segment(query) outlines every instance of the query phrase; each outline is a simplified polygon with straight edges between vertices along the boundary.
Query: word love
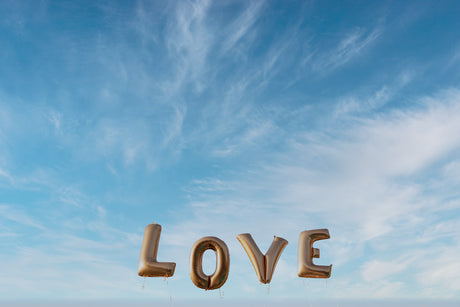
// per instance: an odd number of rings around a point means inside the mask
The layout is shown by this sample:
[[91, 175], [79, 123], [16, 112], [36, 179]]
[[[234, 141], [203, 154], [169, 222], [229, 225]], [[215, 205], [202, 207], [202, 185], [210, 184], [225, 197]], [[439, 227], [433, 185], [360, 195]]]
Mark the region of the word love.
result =
[[[218, 289], [226, 282], [229, 271], [230, 260], [228, 248], [224, 241], [216, 237], [204, 237], [195, 242], [192, 248], [190, 256], [190, 273], [193, 283], [198, 287], [207, 290]], [[299, 237], [298, 254], [298, 261], [297, 272], [299, 277], [306, 278], [330, 278], [332, 265], [326, 266], [315, 265], [312, 258], [320, 258], [320, 253], [319, 249], [311, 247], [315, 241], [331, 238], [327, 229], [315, 229], [301, 232]], [[138, 275], [145, 277], [169, 277], [174, 275], [176, 263], [172, 262], [157, 262], [157, 256], [158, 246], [161, 233], [161, 226], [154, 223], [146, 226], [140, 256], [138, 270]], [[270, 282], [278, 260], [288, 241], [280, 237], [275, 236], [273, 241], [266, 254], [262, 254], [257, 245], [249, 233], [237, 235], [237, 238], [243, 247], [250, 259], [257, 275], [259, 281], [266, 284]], [[215, 272], [211, 275], [207, 275], [203, 272], [202, 263], [203, 253], [209, 249], [213, 250], [216, 254], [216, 267]]]

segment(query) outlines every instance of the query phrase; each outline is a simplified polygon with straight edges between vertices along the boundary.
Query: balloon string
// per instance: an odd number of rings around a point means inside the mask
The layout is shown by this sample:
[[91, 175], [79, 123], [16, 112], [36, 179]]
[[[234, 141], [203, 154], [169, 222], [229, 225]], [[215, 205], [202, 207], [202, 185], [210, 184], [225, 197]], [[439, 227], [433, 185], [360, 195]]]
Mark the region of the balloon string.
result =
[[144, 276], [143, 280], [142, 289], [144, 292], [146, 279]]
[[166, 286], [168, 290], [169, 294], [170, 302], [170, 306], [172, 306], [172, 291], [170, 287], [169, 286], [169, 277], [166, 276], [164, 279], [165, 283], [166, 281]]
[[219, 288], [219, 295], [220, 299], [224, 299], [224, 291], [221, 290], [221, 288]]

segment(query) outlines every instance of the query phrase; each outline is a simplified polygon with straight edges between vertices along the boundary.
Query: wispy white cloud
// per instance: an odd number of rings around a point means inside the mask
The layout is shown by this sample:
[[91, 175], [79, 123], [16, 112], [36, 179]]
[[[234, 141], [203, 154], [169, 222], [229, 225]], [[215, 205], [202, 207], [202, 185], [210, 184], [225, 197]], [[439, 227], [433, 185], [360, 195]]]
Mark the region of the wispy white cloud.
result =
[[60, 132], [61, 126], [62, 115], [58, 112], [55, 111], [51, 111], [48, 115], [48, 119], [52, 125], [53, 125], [57, 132]]
[[206, 24], [206, 20], [207, 12], [210, 6], [210, 1], [201, 1], [199, 2], [183, 2], [177, 5], [175, 13], [175, 19], [170, 20], [169, 24], [166, 31], [166, 45], [170, 53], [169, 56], [175, 66], [171, 69], [176, 70], [172, 80], [167, 80], [163, 85], [166, 95], [170, 95], [179, 90], [181, 86], [186, 85], [187, 80], [191, 82], [199, 92], [203, 90], [210, 76], [204, 76], [207, 69], [207, 57], [214, 40], [214, 34]]
[[14, 209], [11, 205], [4, 204], [0, 204], [0, 210], [1, 218], [4, 219], [27, 226], [43, 230], [45, 228], [42, 224], [25, 212], [23, 211]]
[[348, 115], [355, 116], [360, 113], [367, 112], [372, 112], [377, 110], [394, 100], [396, 95], [402, 91], [413, 79], [414, 75], [412, 71], [406, 69], [387, 85], [383, 85], [371, 94], [363, 97], [363, 95], [353, 93], [344, 97], [345, 98], [340, 99], [336, 106], [334, 116], [337, 118]]
[[[0, 277], [1, 295], [23, 300], [25, 292], [29, 300], [32, 298], [38, 300], [51, 297], [62, 300], [113, 298], [116, 292], [118, 298], [127, 298], [132, 293], [143, 294], [141, 281], [136, 278], [135, 270], [136, 264], [126, 266], [126, 259], [138, 259], [138, 246], [142, 239], [141, 234], [124, 230], [120, 227], [112, 227], [107, 219], [113, 216], [113, 212], [101, 205], [93, 205], [94, 200], [73, 189], [65, 189], [62, 193], [70, 200], [66, 202], [77, 203], [76, 207], [71, 208], [72, 218], [66, 215], [65, 210], [55, 210], [47, 215], [39, 215], [32, 217], [24, 211], [5, 204], [0, 205], [2, 219], [41, 230], [35, 233], [27, 233], [31, 240], [26, 240], [15, 233], [20, 227], [11, 227], [7, 248], [0, 256], [2, 273]], [[167, 298], [168, 293], [166, 289], [150, 289], [146, 296], [157, 295]], [[58, 203], [53, 209], [60, 208]], [[72, 194], [65, 192], [72, 190]]]
[[384, 86], [378, 90], [370, 97], [369, 97], [363, 101], [358, 100], [357, 98], [352, 96], [348, 97], [341, 101], [336, 109], [336, 116], [340, 116], [340, 115], [359, 112], [364, 110], [368, 111], [369, 110], [373, 110], [382, 106], [387, 102], [388, 102], [391, 97], [391, 93], [389, 91], [388, 87]]
[[254, 25], [257, 22], [260, 12], [264, 5], [264, 1], [251, 1], [248, 5], [246, 9], [242, 12], [240, 16], [233, 21], [226, 30], [227, 30], [228, 34], [222, 45], [222, 53], [226, 53], [231, 50], [233, 54], [236, 50], [240, 49], [235, 46], [244, 38]]
[[419, 263], [419, 267], [420, 271], [416, 274], [417, 281], [426, 288], [424, 294], [428, 297], [445, 297], [450, 298], [455, 297], [455, 293], [460, 292], [460, 283], [457, 278], [460, 273], [460, 262], [456, 256], [459, 249], [458, 240], [457, 245], [448, 247], [438, 248], [423, 259]]
[[395, 260], [385, 261], [381, 261], [375, 260], [368, 262], [363, 265], [361, 274], [364, 281], [368, 281], [381, 280], [388, 278], [388, 276], [393, 276], [402, 271], [406, 269], [408, 265], [407, 260], [399, 258]]
[[[105, 254], [95, 251], [81, 251], [79, 246], [71, 246], [65, 250], [58, 248], [62, 241], [56, 241], [56, 248], [49, 246], [46, 252], [41, 248], [31, 247], [20, 249], [14, 258], [2, 256], [2, 274], [0, 281], [2, 288], [0, 293], [4, 294], [8, 291], [19, 299], [23, 293], [27, 293], [29, 298], [42, 299], [51, 295], [56, 298], [65, 299], [76, 299], [84, 297], [87, 299], [111, 296], [115, 293], [119, 293], [121, 298], [128, 287], [132, 287], [131, 291], [142, 293], [142, 286], [137, 283], [131, 269], [109, 258], [110, 253]], [[17, 276], [18, 268], [23, 272], [27, 272], [27, 276]], [[117, 249], [117, 252], [123, 251]]]
[[372, 46], [383, 33], [383, 30], [379, 25], [373, 29], [369, 31], [359, 28], [354, 29], [345, 34], [341, 40], [338, 43], [336, 47], [325, 53], [318, 58], [313, 65], [314, 70], [320, 73], [327, 73], [344, 65], [361, 54], [367, 49]]
[[0, 177], [2, 177], [6, 179], [7, 181], [12, 182], [13, 182], [13, 178], [9, 172], [0, 168]]

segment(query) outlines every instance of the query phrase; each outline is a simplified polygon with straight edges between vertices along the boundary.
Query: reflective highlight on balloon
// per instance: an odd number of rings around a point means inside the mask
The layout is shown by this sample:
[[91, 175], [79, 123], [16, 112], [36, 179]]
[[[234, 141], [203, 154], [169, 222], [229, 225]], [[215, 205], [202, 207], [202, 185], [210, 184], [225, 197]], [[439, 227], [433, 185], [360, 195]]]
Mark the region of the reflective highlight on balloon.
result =
[[311, 247], [314, 242], [319, 240], [330, 239], [329, 231], [326, 229], [317, 229], [315, 230], [310, 230], [301, 232], [299, 236], [298, 259], [298, 276], [305, 278], [329, 278], [331, 275], [331, 271], [332, 265], [327, 266], [315, 265], [313, 262], [313, 258], [320, 258], [320, 253], [319, 249]]
[[[207, 290], [219, 289], [226, 281], [228, 276], [229, 270], [230, 260], [228, 248], [225, 242], [216, 237], [203, 237], [193, 245], [190, 256], [190, 275], [193, 282], [197, 287]], [[203, 254], [207, 249], [212, 249], [216, 254], [216, 268], [214, 273], [208, 276], [203, 272], [202, 263]]]
[[282, 252], [288, 243], [288, 241], [280, 237], [275, 236], [270, 247], [265, 255], [261, 252], [257, 245], [249, 233], [237, 235], [237, 238], [242, 245], [244, 249], [249, 257], [258, 277], [259, 281], [265, 284], [270, 283], [272, 276], [278, 260]]
[[153, 223], [146, 226], [144, 233], [143, 241], [139, 260], [138, 269], [138, 275], [145, 277], [169, 277], [174, 275], [176, 263], [170, 262], [157, 262], [157, 254], [160, 236], [161, 234], [161, 225]]

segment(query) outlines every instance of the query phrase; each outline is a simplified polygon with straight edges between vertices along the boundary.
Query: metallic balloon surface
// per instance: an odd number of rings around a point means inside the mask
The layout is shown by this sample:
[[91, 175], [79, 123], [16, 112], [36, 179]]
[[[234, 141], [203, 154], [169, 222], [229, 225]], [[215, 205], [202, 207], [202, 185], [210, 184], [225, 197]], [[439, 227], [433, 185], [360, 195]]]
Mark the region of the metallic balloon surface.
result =
[[255, 270], [259, 281], [265, 284], [270, 283], [272, 276], [278, 260], [282, 252], [288, 243], [288, 241], [280, 237], [273, 236], [275, 237], [271, 245], [266, 254], [262, 254], [260, 250], [250, 234], [248, 233], [237, 235], [237, 238], [242, 245], [244, 249], [248, 255]]
[[168, 277], [173, 276], [175, 269], [176, 263], [170, 262], [157, 262], [157, 254], [159, 242], [161, 231], [161, 225], [153, 223], [146, 226], [144, 233], [143, 241], [139, 260], [138, 269], [138, 275], [145, 277]]
[[298, 276], [305, 278], [329, 278], [331, 275], [331, 271], [332, 265], [326, 266], [317, 265], [313, 264], [313, 258], [319, 258], [320, 254], [319, 249], [311, 247], [315, 241], [331, 238], [327, 229], [317, 229], [315, 230], [310, 230], [301, 232], [299, 236], [298, 261]]
[[[207, 290], [219, 289], [226, 281], [228, 276], [229, 270], [230, 260], [228, 248], [224, 241], [216, 237], [204, 237], [197, 241], [196, 241], [192, 248], [190, 256], [190, 273], [193, 283], [198, 287]], [[203, 253], [209, 249], [213, 250], [216, 254], [216, 268], [214, 273], [208, 276], [203, 272], [202, 263]]]

